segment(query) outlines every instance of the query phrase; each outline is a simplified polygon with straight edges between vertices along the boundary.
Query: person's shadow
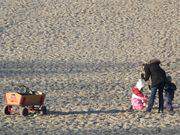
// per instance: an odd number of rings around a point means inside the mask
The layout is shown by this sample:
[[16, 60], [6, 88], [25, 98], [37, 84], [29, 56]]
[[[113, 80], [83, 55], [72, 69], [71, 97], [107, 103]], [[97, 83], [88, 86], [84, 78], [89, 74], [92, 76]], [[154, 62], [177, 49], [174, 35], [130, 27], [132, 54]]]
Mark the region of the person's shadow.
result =
[[90, 115], [91, 114], [104, 114], [102, 113], [106, 114], [110, 114], [123, 113], [127, 111], [128, 110], [123, 110], [114, 109], [110, 110], [95, 110], [81, 111], [71, 111], [67, 112], [55, 111], [48, 111], [48, 115], [73, 115], [86, 114]]

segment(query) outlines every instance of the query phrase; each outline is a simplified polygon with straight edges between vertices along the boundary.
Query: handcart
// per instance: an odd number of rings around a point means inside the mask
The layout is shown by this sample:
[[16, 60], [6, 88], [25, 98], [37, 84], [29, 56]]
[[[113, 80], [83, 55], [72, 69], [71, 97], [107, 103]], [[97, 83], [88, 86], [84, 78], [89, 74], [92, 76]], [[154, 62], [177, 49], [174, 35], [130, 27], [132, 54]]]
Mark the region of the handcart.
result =
[[23, 85], [16, 85], [16, 87], [14, 88], [24, 89], [27, 91], [22, 93], [18, 92], [8, 92], [4, 94], [4, 99], [5, 105], [3, 110], [4, 114], [8, 115], [13, 114], [19, 113], [20, 114], [23, 116], [27, 116], [29, 113], [33, 113], [37, 112], [43, 114], [47, 114], [47, 110], [45, 104], [44, 106], [45, 94], [39, 91], [29, 91], [29, 88]]

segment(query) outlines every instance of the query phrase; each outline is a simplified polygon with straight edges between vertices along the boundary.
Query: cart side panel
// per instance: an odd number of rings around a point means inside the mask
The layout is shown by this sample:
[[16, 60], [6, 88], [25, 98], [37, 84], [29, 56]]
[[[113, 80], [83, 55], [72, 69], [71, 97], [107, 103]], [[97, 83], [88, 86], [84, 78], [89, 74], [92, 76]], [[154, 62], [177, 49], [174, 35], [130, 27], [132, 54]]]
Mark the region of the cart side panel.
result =
[[4, 99], [5, 97], [5, 103], [8, 105], [20, 105], [21, 103], [22, 97], [23, 96], [19, 94], [14, 92], [8, 92], [7, 94], [6, 92]]
[[[41, 95], [22, 95], [23, 100], [22, 104], [23, 106], [34, 105], [42, 105], [44, 103], [44, 99], [45, 95], [43, 94]], [[43, 102], [42, 100], [43, 98]]]

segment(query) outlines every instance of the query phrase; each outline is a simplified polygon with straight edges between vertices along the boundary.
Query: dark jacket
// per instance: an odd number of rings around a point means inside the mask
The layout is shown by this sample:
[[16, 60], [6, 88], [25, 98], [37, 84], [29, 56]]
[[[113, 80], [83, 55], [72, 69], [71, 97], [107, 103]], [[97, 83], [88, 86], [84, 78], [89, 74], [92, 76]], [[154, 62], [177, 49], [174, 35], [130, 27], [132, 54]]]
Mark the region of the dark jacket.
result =
[[165, 71], [161, 68], [159, 64], [161, 63], [158, 61], [153, 61], [148, 64], [145, 64], [144, 67], [145, 75], [144, 79], [145, 81], [149, 80], [150, 76], [151, 77], [151, 81], [152, 85], [151, 83], [152, 86], [156, 85], [160, 83], [165, 83], [166, 79], [166, 75]]
[[173, 100], [175, 91], [177, 89], [175, 84], [171, 82], [166, 82], [165, 85], [164, 89], [165, 91], [165, 95], [170, 95], [168, 96], [172, 99], [170, 100]]

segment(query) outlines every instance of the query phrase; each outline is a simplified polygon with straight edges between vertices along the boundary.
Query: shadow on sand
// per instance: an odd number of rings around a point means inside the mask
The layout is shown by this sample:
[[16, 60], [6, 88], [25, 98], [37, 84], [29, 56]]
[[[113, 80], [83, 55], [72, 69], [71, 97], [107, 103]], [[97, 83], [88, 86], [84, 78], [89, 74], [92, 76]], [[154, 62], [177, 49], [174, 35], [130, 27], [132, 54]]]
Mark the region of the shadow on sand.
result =
[[[129, 108], [125, 110], [114, 109], [108, 110], [95, 110], [81, 111], [71, 111], [67, 112], [55, 111], [48, 111], [48, 114], [46, 115], [57, 115], [55, 116], [60, 115], [82, 115], [89, 114], [87, 115], [96, 114], [104, 114], [102, 113], [107, 114], [115, 114], [120, 113], [131, 112], [135, 112], [133, 111], [129, 111]], [[175, 104], [174, 107], [175, 111], [179, 109], [180, 108], [180, 104]]]
[[106, 114], [110, 114], [123, 113], [127, 111], [128, 110], [123, 110], [114, 109], [110, 110], [95, 110], [81, 111], [71, 111], [67, 112], [55, 111], [48, 111], [48, 115], [78, 115], [83, 114], [81, 115], [88, 114], [88, 115], [95, 114], [104, 114], [102, 113]]
[[107, 71], [113, 71], [118, 72], [132, 69], [138, 66], [138, 63], [126, 62], [118, 62], [120, 63], [110, 61], [106, 62], [105, 61], [93, 62], [84, 62], [66, 61], [55, 60], [53, 61], [42, 61], [38, 60], [32, 61], [5, 61], [1, 60], [0, 63], [0, 77], [4, 77], [23, 76], [43, 75], [52, 74], [67, 74], [86, 73], [96, 73], [94, 72], [101, 73]]

